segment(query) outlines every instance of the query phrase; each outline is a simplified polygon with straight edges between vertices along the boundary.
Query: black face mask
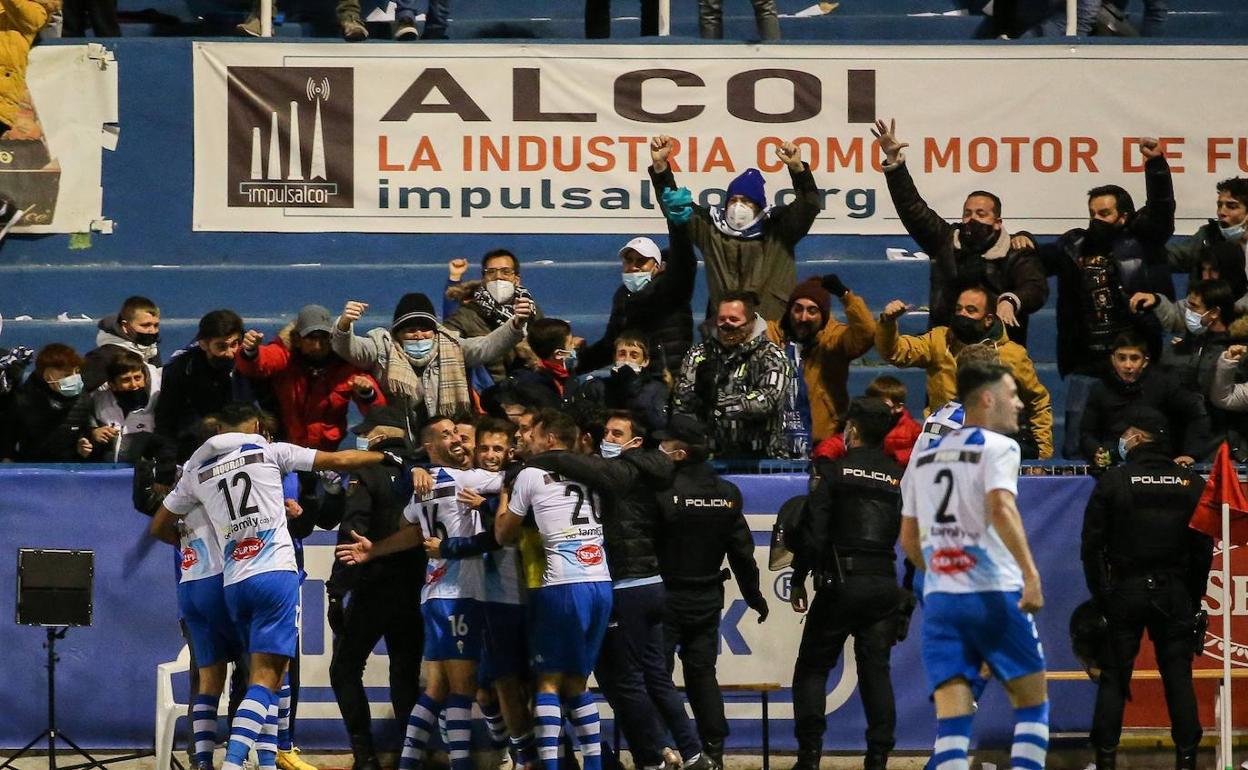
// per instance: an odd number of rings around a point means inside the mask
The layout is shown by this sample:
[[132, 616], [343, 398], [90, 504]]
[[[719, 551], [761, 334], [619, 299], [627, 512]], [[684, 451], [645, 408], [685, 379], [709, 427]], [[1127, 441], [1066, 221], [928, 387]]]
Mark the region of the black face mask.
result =
[[118, 403], [127, 414], [137, 409], [145, 407], [149, 400], [149, 396], [146, 390], [141, 389], [133, 391], [116, 391], [114, 395]]
[[234, 357], [219, 357], [208, 355], [207, 358], [209, 365], [214, 369], [222, 371], [228, 371], [233, 369], [235, 361]]
[[998, 237], [998, 233], [994, 226], [974, 219], [961, 224], [959, 231], [959, 242], [963, 251], [974, 253], [983, 253], [991, 247]]
[[1096, 219], [1090, 221], [1085, 234], [1085, 243], [1087, 248], [1103, 252], [1108, 251], [1120, 233], [1123, 226]]
[[974, 344], [983, 340], [987, 334], [982, 319], [975, 319], [965, 316], [958, 315], [951, 320], [949, 325], [954, 337], [964, 344]]
[[159, 333], [145, 333], [135, 332], [132, 337], [132, 338], [136, 345], [144, 347], [156, 344], [160, 341]]

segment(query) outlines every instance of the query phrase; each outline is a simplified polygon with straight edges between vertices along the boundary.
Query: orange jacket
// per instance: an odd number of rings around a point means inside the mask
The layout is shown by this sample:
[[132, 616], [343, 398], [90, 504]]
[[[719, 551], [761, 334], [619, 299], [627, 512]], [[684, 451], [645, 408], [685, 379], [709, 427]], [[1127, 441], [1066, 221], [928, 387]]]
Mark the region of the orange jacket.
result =
[[11, 127], [15, 123], [23, 96], [26, 91], [26, 76], [29, 52], [39, 30], [48, 22], [48, 12], [44, 6], [33, 0], [0, 0], [0, 120]]

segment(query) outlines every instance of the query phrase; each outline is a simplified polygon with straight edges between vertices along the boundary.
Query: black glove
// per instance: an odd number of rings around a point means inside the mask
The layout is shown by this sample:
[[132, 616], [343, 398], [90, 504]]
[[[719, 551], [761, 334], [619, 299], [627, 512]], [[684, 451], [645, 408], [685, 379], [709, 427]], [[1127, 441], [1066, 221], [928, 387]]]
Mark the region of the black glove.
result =
[[747, 605], [752, 609], [758, 613], [758, 623], [762, 623], [767, 619], [769, 612], [769, 608], [767, 603], [761, 594], [753, 598], [747, 600]]
[[849, 290], [835, 273], [823, 276], [821, 283], [822, 288], [838, 298], [843, 297]]
[[405, 466], [405, 462], [403, 458], [394, 452], [389, 450], [379, 450], [383, 457], [380, 465], [387, 466], [402, 470]]
[[913, 613], [918, 603], [915, 593], [904, 589], [897, 611], [898, 620], [896, 640], [898, 643], [902, 642], [907, 638]]
[[327, 602], [327, 621], [334, 634], [341, 635], [345, 628], [345, 613], [342, 596], [329, 596]]
[[1207, 611], [1202, 609], [1195, 613], [1193, 620], [1193, 633], [1191, 643], [1191, 651], [1194, 656], [1198, 656], [1203, 655], [1205, 638], [1208, 627], [1209, 620]]

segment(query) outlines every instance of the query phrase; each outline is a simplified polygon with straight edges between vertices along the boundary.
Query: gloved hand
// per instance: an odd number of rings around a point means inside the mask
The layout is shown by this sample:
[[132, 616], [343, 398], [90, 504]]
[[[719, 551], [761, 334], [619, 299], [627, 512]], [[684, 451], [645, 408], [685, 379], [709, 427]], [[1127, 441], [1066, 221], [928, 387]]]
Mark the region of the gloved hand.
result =
[[691, 191], [687, 188], [669, 189], [663, 191], [661, 198], [664, 210], [668, 219], [675, 225], [685, 225], [692, 216], [693, 212]]
[[345, 609], [343, 603], [343, 598], [339, 596], [329, 596], [327, 602], [327, 621], [334, 634], [338, 635], [342, 634], [345, 628]]
[[843, 297], [848, 291], [848, 289], [836, 274], [828, 274], [823, 277], [821, 282], [822, 288], [838, 298]]
[[761, 595], [747, 600], [747, 605], [756, 612], [758, 613], [758, 623], [762, 623], [767, 619], [769, 612], [769, 608], [767, 602]]

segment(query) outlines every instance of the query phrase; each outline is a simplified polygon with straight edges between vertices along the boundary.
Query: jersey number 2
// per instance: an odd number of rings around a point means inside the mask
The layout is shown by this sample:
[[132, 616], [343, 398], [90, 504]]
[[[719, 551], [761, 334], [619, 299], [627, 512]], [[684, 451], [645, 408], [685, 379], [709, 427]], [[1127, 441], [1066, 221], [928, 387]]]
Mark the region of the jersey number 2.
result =
[[[218, 486], [225, 499], [231, 521], [235, 520], [240, 517], [245, 517], [259, 512], [259, 507], [249, 503], [252, 487], [252, 481], [246, 472], [239, 471], [230, 478], [229, 483], [224, 477], [219, 481]], [[240, 479], [243, 485], [240, 502], [237, 509], [231, 495], [231, 488], [238, 486]]]
[[954, 483], [952, 471], [946, 468], [939, 471], [935, 478], [936, 484], [946, 483], [944, 493], [935, 516], [935, 522], [942, 524], [951, 524], [956, 522], [956, 517], [947, 513]]

